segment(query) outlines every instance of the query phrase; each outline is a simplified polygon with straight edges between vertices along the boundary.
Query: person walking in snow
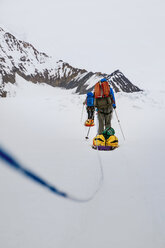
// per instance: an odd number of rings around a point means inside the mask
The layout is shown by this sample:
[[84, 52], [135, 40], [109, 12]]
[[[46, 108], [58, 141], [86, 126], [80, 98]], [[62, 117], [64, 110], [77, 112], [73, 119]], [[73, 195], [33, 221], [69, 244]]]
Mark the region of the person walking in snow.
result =
[[97, 109], [99, 126], [98, 130], [98, 134], [102, 134], [105, 129], [110, 129], [111, 127], [111, 122], [113, 110], [114, 108], [115, 110], [116, 106], [115, 98], [113, 90], [110, 86], [106, 78], [102, 78], [98, 83], [97, 82], [94, 88], [94, 105]]
[[86, 103], [86, 108], [88, 116], [88, 120], [94, 120], [94, 114], [95, 110], [94, 103], [94, 94], [92, 92], [88, 92], [85, 100], [83, 103], [85, 105]]

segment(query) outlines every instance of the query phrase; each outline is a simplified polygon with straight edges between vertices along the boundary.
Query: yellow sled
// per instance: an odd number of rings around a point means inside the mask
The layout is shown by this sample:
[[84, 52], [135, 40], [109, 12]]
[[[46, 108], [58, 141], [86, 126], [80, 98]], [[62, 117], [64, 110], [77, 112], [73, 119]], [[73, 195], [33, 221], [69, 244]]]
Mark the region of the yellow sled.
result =
[[105, 139], [103, 135], [96, 135], [98, 136], [94, 137], [93, 141], [93, 145], [96, 146], [105, 146]]
[[97, 135], [95, 138], [94, 136], [92, 148], [100, 150], [108, 151], [109, 150], [113, 150], [118, 147], [118, 140], [116, 136], [115, 135], [111, 135], [106, 141], [103, 135]]
[[118, 147], [118, 139], [115, 135], [111, 135], [106, 141], [106, 146], [117, 147]]

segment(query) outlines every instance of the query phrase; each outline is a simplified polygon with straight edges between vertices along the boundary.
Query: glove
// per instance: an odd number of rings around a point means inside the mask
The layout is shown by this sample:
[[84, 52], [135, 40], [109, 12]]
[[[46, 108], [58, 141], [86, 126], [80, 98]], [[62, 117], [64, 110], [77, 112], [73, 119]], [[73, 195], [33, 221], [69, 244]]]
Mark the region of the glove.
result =
[[116, 109], [116, 106], [113, 106], [114, 109]]

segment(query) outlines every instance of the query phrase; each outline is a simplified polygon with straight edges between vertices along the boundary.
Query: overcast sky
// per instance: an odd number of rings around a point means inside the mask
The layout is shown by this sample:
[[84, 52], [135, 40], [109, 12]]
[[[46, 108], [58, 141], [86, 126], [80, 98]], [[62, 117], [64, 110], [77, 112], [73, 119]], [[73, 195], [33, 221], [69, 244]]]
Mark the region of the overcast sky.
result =
[[165, 17], [165, 0], [75, 0], [0, 0], [0, 26], [7, 29], [19, 38], [31, 42], [37, 49], [57, 58], [68, 62], [72, 65], [80, 68], [84, 68], [88, 70], [105, 72], [110, 73], [119, 68], [122, 71], [131, 79], [141, 86], [145, 81], [154, 83], [157, 79], [161, 83], [165, 83], [164, 75], [165, 55], [165, 33], [164, 29]]

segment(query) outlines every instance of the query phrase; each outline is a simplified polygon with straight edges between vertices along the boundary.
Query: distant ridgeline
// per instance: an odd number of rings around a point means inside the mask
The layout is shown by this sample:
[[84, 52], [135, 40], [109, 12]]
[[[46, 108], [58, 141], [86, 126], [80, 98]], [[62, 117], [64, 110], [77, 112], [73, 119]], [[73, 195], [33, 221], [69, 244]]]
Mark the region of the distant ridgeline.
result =
[[92, 90], [96, 82], [103, 77], [111, 76], [111, 84], [115, 92], [123, 91], [128, 93], [142, 91], [138, 87], [134, 85], [125, 77], [123, 73], [118, 70], [115, 71], [111, 74], [107, 74], [99, 72], [93, 73], [94, 72], [89, 72], [84, 69], [79, 69], [73, 67], [67, 63], [61, 60], [57, 62], [51, 57], [43, 53], [38, 51], [29, 43], [20, 40], [16, 38], [16, 37], [0, 28], [0, 96], [5, 97], [7, 92], [4, 91], [5, 84], [9, 82], [14, 84], [16, 80], [16, 74], [17, 74], [25, 79], [34, 83], [46, 83], [54, 87], [62, 87], [68, 89], [74, 89], [75, 87], [75, 92], [82, 94]]

